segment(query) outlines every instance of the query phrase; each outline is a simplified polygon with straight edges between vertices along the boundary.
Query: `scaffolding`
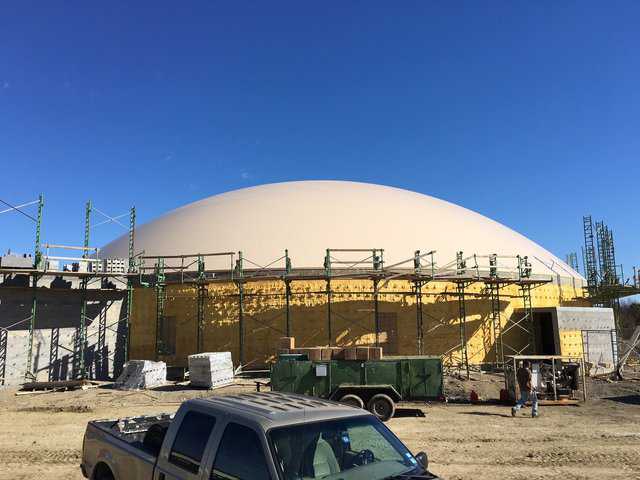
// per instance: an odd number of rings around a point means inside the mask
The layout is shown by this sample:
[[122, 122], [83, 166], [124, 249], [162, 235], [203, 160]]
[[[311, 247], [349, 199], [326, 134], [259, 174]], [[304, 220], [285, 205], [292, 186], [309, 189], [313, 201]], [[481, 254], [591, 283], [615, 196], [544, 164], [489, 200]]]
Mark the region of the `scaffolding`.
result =
[[637, 275], [634, 269], [634, 277], [633, 284], [629, 284], [629, 280], [625, 280], [622, 265], [616, 264], [615, 246], [613, 232], [603, 221], [595, 222], [595, 232], [591, 215], [583, 217], [583, 227], [585, 244], [583, 248], [583, 260], [587, 277], [587, 288], [588, 298], [594, 305], [613, 308], [616, 321], [617, 329], [619, 304], [621, 298], [633, 295], [640, 294], [640, 281], [636, 280]]
[[[36, 374], [33, 370], [34, 333], [38, 327], [37, 319], [38, 309], [38, 283], [45, 277], [55, 277], [75, 279], [79, 283], [80, 303], [79, 321], [73, 340], [72, 377], [78, 379], [86, 379], [86, 365], [87, 322], [93, 320], [87, 316], [87, 289], [95, 282], [100, 282], [100, 288], [105, 287], [110, 280], [123, 282], [121, 278], [129, 276], [131, 272], [108, 272], [103, 270], [98, 248], [90, 246], [90, 232], [93, 227], [113, 222], [125, 226], [117, 220], [127, 214], [112, 217], [94, 207], [91, 202], [86, 202], [84, 220], [84, 240], [82, 246], [75, 246], [41, 243], [41, 233], [44, 199], [41, 194], [37, 201], [15, 206], [1, 200], [9, 208], [1, 212], [17, 211], [35, 222], [34, 262], [31, 268], [22, 268], [0, 267], [0, 273], [5, 278], [17, 275], [27, 276], [32, 293], [32, 300], [30, 316], [11, 327], [28, 322], [28, 334], [24, 377], [25, 381], [36, 381]], [[49, 380], [52, 376], [52, 367], [58, 360], [60, 345], [60, 329], [54, 326], [51, 330], [51, 337], [49, 355]], [[6, 348], [8, 328], [1, 328], [5, 346], [4, 350], [0, 348], [0, 370], [4, 370], [0, 384], [3, 384], [6, 372]], [[132, 252], [133, 246], [133, 230], [135, 226], [135, 208], [130, 211], [129, 239]], [[22, 207], [38, 204], [37, 216], [34, 217], [23, 211]], [[52, 251], [58, 250], [81, 252], [80, 257], [65, 255], [52, 255]], [[113, 326], [99, 324], [98, 343], [104, 340], [106, 330]], [[108, 219], [95, 225], [91, 221], [93, 211]], [[60, 267], [59, 261], [72, 261], [72, 268]], [[130, 310], [125, 318], [117, 322], [129, 322]], [[130, 257], [129, 264], [134, 263]]]
[[[42, 262], [41, 241], [41, 229], [44, 204], [44, 198], [41, 193], [36, 200], [19, 205], [14, 205], [4, 200], [0, 200], [1, 203], [8, 207], [0, 212], [1, 213], [17, 212], [34, 222], [35, 226], [34, 259], [33, 270], [40, 268]], [[27, 343], [27, 367], [25, 373], [25, 379], [29, 380], [32, 376], [31, 372], [33, 351], [33, 330], [36, 322], [37, 310], [37, 292], [39, 276], [37, 273], [30, 277], [30, 284], [32, 291], [32, 299], [30, 316], [21, 322], [29, 322], [29, 331]], [[0, 338], [0, 370], [3, 374], [0, 378], [0, 385], [4, 384], [6, 369], [8, 342], [8, 329], [2, 328], [0, 330], [2, 334]], [[25, 208], [33, 205], [37, 205], [37, 212], [35, 217], [23, 210]]]
[[[208, 296], [207, 284], [214, 279], [215, 273], [206, 271], [206, 259], [210, 257], [227, 257], [231, 265], [228, 271], [232, 271], [234, 252], [220, 252], [218, 253], [155, 256], [147, 255], [140, 255], [135, 259], [131, 256], [130, 271], [137, 272], [137, 284], [143, 287], [153, 286], [155, 294], [156, 311], [155, 328], [155, 359], [158, 360], [161, 356], [173, 354], [170, 347], [164, 340], [163, 333], [166, 327], [166, 316], [165, 312], [167, 277], [171, 277], [174, 283], [178, 279], [179, 283], [194, 283], [196, 290], [196, 328], [195, 337], [196, 341], [195, 350], [199, 354], [202, 350], [203, 340], [204, 320], [206, 312], [205, 303]], [[134, 285], [131, 276], [128, 283], [128, 294], [131, 298], [131, 304]], [[127, 316], [131, 315], [129, 308]]]
[[[334, 322], [337, 317], [351, 325], [373, 333], [373, 345], [382, 346], [380, 302], [384, 295], [407, 294], [415, 296], [416, 312], [416, 353], [423, 354], [425, 350], [424, 314], [423, 309], [424, 285], [433, 281], [454, 283], [456, 292], [446, 291], [427, 295], [454, 295], [458, 304], [459, 343], [453, 350], [459, 352], [460, 360], [445, 366], [469, 373], [470, 369], [468, 343], [466, 298], [471, 294], [466, 291], [474, 282], [483, 285], [491, 300], [491, 322], [496, 343], [496, 363], [499, 368], [503, 367], [505, 353], [519, 354], [532, 352], [535, 346], [531, 299], [531, 289], [553, 281], [549, 275], [532, 275], [532, 268], [526, 256], [473, 255], [466, 257], [459, 251], [454, 261], [441, 266], [436, 265], [434, 249], [423, 254], [419, 249], [406, 260], [390, 265], [385, 262], [383, 248], [327, 248], [325, 252], [322, 268], [308, 268], [294, 269], [287, 249], [282, 256], [263, 266], [247, 258], [241, 251], [171, 256], [141, 256], [142, 263], [152, 259], [154, 267], [140, 265], [138, 285], [156, 288], [156, 359], [165, 354], [160, 336], [163, 327], [165, 286], [169, 284], [180, 283], [192, 284], [195, 288], [195, 304], [197, 323], [196, 350], [201, 352], [204, 326], [206, 283], [232, 282], [236, 287], [238, 334], [238, 359], [241, 367], [246, 366], [246, 330], [249, 319], [246, 315], [245, 304], [247, 300], [261, 294], [247, 292], [245, 284], [259, 280], [280, 280], [284, 285], [283, 295], [284, 313], [284, 325], [281, 329], [263, 321], [260, 326], [275, 330], [281, 335], [291, 336], [292, 330], [291, 300], [294, 295], [324, 295], [326, 299], [326, 345], [334, 345]], [[371, 303], [371, 328], [336, 312], [333, 303], [336, 294], [369, 296]], [[518, 311], [502, 325], [500, 297], [500, 289], [512, 284], [518, 287], [523, 304], [522, 315]], [[370, 291], [336, 291], [334, 287], [337, 280], [370, 280]], [[324, 281], [324, 289], [317, 291], [294, 292], [292, 288], [293, 282], [319, 280]], [[206, 268], [205, 256], [227, 257], [228, 268], [212, 270]], [[386, 289], [393, 279], [408, 280], [412, 286], [411, 291], [395, 292]], [[527, 339], [524, 345], [515, 345], [504, 335], [512, 329], [526, 333]], [[168, 261], [178, 259], [178, 264], [168, 265]]]
[[490, 266], [488, 288], [489, 292], [491, 312], [491, 322], [493, 330], [493, 336], [495, 348], [496, 364], [500, 366], [504, 365], [504, 346], [502, 340], [502, 327], [501, 316], [500, 293], [500, 283], [498, 280], [498, 257], [496, 253], [489, 256], [489, 264]]
[[634, 267], [632, 284], [629, 284], [629, 279], [625, 280], [622, 266], [616, 263], [616, 258], [613, 231], [602, 221], [595, 222], [595, 232], [591, 215], [583, 217], [583, 227], [585, 244], [583, 248], [583, 259], [587, 280], [587, 288], [588, 298], [594, 306], [613, 308], [615, 329], [612, 335], [612, 350], [619, 359], [617, 363], [617, 370], [619, 377], [628, 357], [623, 354], [618, 356], [618, 352], [632, 352], [636, 346], [633, 341], [629, 344], [622, 339], [619, 312], [621, 299], [628, 296], [640, 294], [640, 280]]

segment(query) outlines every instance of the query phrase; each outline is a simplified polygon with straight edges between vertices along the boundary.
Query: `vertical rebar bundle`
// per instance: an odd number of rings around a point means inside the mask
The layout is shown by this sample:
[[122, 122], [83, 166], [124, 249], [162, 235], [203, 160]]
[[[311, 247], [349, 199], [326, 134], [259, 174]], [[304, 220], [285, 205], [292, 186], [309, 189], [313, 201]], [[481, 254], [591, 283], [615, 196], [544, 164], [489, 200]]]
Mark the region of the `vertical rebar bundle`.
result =
[[615, 251], [612, 231], [602, 222], [596, 222], [596, 231], [598, 250], [599, 260], [600, 276], [601, 284], [607, 286], [620, 284], [617, 273], [617, 267], [615, 257]]
[[576, 252], [571, 252], [566, 255], [566, 262], [571, 268], [577, 272], [579, 272], [579, 266], [577, 254]]
[[598, 287], [598, 265], [594, 237], [592, 220], [591, 216], [585, 216], [583, 219], [583, 228], [585, 245], [583, 253], [584, 257], [585, 275], [586, 275], [589, 294], [594, 297], [597, 293]]

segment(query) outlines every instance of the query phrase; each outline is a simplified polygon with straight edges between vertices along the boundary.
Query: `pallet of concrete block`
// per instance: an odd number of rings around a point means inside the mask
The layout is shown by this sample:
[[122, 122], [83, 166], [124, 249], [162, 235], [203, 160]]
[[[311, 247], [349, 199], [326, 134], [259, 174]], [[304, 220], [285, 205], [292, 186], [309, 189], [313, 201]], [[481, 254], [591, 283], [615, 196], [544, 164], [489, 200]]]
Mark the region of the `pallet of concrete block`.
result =
[[152, 388], [166, 383], [167, 368], [165, 362], [157, 362], [145, 360], [129, 360], [125, 365], [122, 373], [115, 382], [115, 388], [122, 390], [135, 390]]
[[188, 358], [190, 385], [198, 387], [204, 387], [210, 389], [232, 384], [234, 380], [234, 371], [231, 354], [230, 352], [209, 352], [191, 355]]

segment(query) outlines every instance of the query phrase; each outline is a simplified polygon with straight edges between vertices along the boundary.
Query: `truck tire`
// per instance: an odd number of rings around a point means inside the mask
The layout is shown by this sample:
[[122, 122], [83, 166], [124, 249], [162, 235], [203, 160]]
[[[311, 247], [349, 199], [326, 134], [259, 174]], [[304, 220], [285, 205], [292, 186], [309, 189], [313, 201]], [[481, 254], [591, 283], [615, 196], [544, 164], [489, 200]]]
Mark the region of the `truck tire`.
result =
[[103, 463], [99, 463], [96, 468], [93, 477], [94, 480], [114, 480], [114, 476], [110, 469], [107, 465]]
[[353, 394], [347, 394], [340, 398], [339, 402], [356, 408], [364, 409], [364, 403], [362, 399], [357, 395]]
[[393, 400], [388, 396], [384, 394], [375, 394], [369, 401], [367, 405], [367, 409], [375, 416], [383, 422], [388, 420], [392, 418], [395, 412], [395, 404]]

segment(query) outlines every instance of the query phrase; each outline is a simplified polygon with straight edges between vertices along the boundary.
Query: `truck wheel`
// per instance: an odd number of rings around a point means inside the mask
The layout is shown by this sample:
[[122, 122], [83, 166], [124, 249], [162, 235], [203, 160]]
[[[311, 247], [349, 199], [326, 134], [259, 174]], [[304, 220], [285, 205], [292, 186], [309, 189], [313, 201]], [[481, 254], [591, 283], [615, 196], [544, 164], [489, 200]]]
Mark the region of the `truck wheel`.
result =
[[108, 466], [103, 463], [97, 465], [93, 478], [96, 480], [114, 480], [113, 474]]
[[339, 402], [353, 407], [363, 409], [364, 407], [364, 403], [362, 399], [358, 396], [354, 394], [347, 394], [340, 398]]
[[368, 410], [379, 419], [382, 421], [386, 421], [393, 417], [395, 410], [395, 404], [393, 400], [388, 396], [384, 394], [377, 394], [372, 397], [369, 401], [367, 405]]

